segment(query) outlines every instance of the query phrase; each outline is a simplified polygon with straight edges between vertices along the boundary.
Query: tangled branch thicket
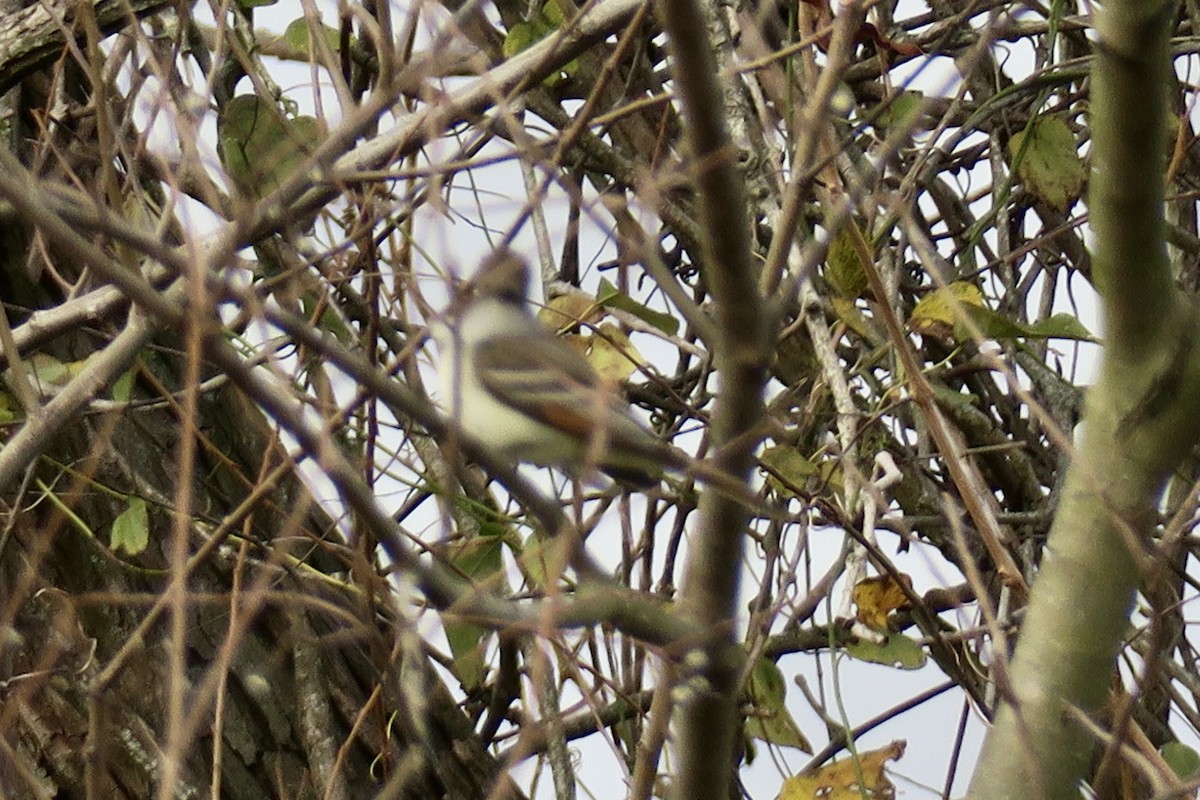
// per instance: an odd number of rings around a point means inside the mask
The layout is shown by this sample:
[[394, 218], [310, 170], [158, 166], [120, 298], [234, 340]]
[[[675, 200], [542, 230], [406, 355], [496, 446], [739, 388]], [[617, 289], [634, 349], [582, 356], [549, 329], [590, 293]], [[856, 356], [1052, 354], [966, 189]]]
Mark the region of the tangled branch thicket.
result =
[[[0, 795], [8, 797], [502, 797], [661, 792], [686, 758], [669, 756], [671, 707], [707, 687], [709, 646], [731, 636], [740, 727], [721, 794], [772, 797], [788, 772], [908, 738], [907, 756], [889, 767], [918, 781], [908, 796], [962, 793], [982, 724], [1005, 694], [996, 684], [1056, 511], [1096, 332], [1084, 203], [1092, 24], [1088, 5], [897, 3], [703, 6], [731, 148], [696, 154], [696, 120], [683, 116], [662, 19], [646, 3], [344, 4], [326, 9], [287, 1], [163, 6], [48, 2], [0, 5], [2, 259], [0, 513]], [[751, 485], [761, 499], [748, 526], [724, 532], [745, 542], [737, 616], [721, 627], [686, 586], [710, 566], [690, 543], [712, 488], [684, 473], [645, 495], [514, 466], [474, 447], [435, 409], [428, 386], [437, 354], [425, 333], [487, 248], [510, 238], [540, 269], [545, 320], [577, 343], [656, 431], [700, 459], [762, 441]], [[1169, 483], [1148, 576], [1106, 727], [1144, 758], [1098, 755], [1094, 786], [1127, 778], [1164, 788], [1143, 763], [1200, 731], [1198, 655], [1187, 632], [1196, 459]], [[1167, 211], [1171, 260], [1184, 290], [1198, 287], [1193, 116], [1197, 8], [1187, 2], [1176, 23]], [[758, 346], [709, 307], [733, 302], [770, 329], [770, 375], [759, 425], [730, 444], [709, 429], [724, 392], [721, 358]], [[744, 225], [751, 233], [757, 292], [711, 304], [713, 243]], [[747, 207], [721, 231], [701, 222], [715, 164], [735, 163]]]

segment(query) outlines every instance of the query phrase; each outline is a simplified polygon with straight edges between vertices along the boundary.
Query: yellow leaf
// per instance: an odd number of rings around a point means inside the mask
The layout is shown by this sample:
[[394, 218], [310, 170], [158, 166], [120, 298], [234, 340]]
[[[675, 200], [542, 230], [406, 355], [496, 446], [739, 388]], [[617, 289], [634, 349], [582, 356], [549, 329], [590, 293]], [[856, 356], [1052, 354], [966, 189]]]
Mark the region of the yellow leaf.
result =
[[561, 338], [581, 355], [587, 357], [592, 343], [592, 337], [579, 334], [563, 334]]
[[588, 361], [605, 382], [615, 384], [627, 379], [645, 360], [630, 340], [619, 327], [611, 323], [604, 323], [597, 328], [597, 333], [590, 338], [590, 350], [587, 356]]
[[950, 338], [953, 332], [956, 320], [963, 317], [962, 306], [984, 307], [983, 292], [976, 286], [966, 282], [956, 281], [938, 289], [922, 298], [915, 307], [909, 319], [909, 325], [911, 329], [923, 335], [929, 335], [944, 339]]
[[890, 612], [907, 604], [906, 588], [911, 592], [912, 580], [908, 575], [900, 574], [904, 587], [890, 575], [885, 575], [866, 578], [853, 587], [852, 598], [858, 609], [857, 619], [874, 630], [887, 631], [887, 618]]
[[899, 759], [904, 753], [906, 741], [898, 740], [879, 750], [859, 753], [857, 758], [850, 758], [821, 767], [806, 775], [796, 776], [784, 782], [777, 800], [863, 800], [868, 797], [875, 800], [892, 799], [894, 795], [894, 786], [887, 777], [884, 770], [886, 761]]
[[579, 291], [552, 297], [538, 312], [538, 319], [555, 333], [569, 333], [576, 332], [582, 323], [591, 324], [598, 321], [602, 315], [600, 303]]

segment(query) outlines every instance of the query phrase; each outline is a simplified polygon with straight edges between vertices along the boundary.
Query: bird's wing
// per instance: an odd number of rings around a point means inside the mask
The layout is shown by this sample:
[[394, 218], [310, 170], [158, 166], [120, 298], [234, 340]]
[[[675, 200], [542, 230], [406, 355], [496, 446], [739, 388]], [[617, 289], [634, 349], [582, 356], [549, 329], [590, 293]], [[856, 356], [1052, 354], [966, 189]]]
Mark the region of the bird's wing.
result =
[[586, 360], [566, 343], [552, 336], [514, 334], [490, 336], [476, 348], [475, 359], [481, 383], [498, 399], [531, 417], [582, 440], [587, 440], [598, 433], [615, 441], [637, 442], [653, 435], [631, 417], [621, 401], [603, 384]]

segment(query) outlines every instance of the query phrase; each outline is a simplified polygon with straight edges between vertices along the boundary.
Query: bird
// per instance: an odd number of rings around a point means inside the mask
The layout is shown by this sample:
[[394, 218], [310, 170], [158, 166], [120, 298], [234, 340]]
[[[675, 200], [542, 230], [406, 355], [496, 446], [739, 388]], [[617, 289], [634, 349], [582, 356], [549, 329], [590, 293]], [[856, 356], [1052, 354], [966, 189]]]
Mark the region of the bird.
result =
[[576, 476], [597, 468], [621, 485], [645, 490], [661, 482], [665, 464], [675, 460], [673, 449], [633, 416], [629, 404], [602, 380], [585, 358], [570, 344], [547, 329], [532, 313], [527, 298], [530, 280], [527, 262], [506, 246], [491, 251], [452, 310], [448, 322], [433, 329], [439, 352], [439, 375], [444, 406], [462, 432], [510, 460], [563, 469]]

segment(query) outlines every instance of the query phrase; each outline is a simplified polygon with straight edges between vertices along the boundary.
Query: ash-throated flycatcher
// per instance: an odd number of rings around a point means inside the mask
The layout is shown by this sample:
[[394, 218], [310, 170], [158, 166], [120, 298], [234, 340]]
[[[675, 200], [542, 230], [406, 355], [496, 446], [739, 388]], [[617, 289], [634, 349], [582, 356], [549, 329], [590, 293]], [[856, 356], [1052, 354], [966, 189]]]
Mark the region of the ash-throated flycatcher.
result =
[[440, 354], [439, 370], [446, 409], [465, 433], [509, 458], [577, 473], [593, 466], [623, 484], [644, 488], [658, 484], [665, 465], [673, 461], [673, 449], [633, 418], [626, 402], [605, 385], [583, 356], [565, 341], [551, 333], [532, 315], [526, 299], [530, 275], [525, 261], [506, 248], [499, 249], [486, 259], [451, 322], [435, 332]]

